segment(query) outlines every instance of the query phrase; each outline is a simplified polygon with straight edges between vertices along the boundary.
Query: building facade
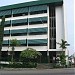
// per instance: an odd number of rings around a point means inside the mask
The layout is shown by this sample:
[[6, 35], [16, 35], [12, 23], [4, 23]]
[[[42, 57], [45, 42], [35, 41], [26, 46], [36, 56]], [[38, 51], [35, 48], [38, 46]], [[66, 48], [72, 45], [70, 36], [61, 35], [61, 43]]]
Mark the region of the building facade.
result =
[[[41, 60], [39, 59], [37, 60], [39, 61], [42, 62], [47, 62], [47, 56], [49, 56], [50, 60], [51, 63], [53, 59], [53, 58], [60, 54], [62, 50], [60, 49], [58, 44], [55, 43], [57, 42], [61, 42], [61, 39], [66, 39], [65, 34], [66, 36], [66, 31], [65, 31], [66, 29], [64, 23], [64, 5], [63, 0], [39, 0], [37, 1], [29, 2], [18, 4], [6, 6], [0, 7], [0, 18], [5, 15], [5, 20], [4, 35], [3, 39], [2, 56], [3, 58], [7, 57], [9, 51], [11, 51], [11, 45], [10, 40], [15, 39], [19, 40], [19, 41], [21, 45], [16, 47], [15, 46], [14, 56], [17, 60], [18, 59], [21, 52], [22, 51], [26, 49], [27, 48], [31, 48], [35, 49], [40, 52], [42, 53]], [[64, 53], [67, 54], [67, 51]], [[1, 18], [0, 20], [1, 22]]]

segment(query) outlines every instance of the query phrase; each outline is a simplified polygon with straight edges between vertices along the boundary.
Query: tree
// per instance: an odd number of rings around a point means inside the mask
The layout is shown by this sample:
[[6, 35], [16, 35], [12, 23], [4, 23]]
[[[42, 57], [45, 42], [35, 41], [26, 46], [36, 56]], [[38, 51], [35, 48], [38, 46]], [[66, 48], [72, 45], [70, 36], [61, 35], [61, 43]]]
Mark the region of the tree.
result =
[[35, 49], [31, 48], [27, 48], [27, 49], [21, 52], [20, 57], [20, 58], [23, 63], [24, 64], [29, 65], [30, 63], [34, 63], [34, 64], [38, 62], [36, 60], [38, 56], [41, 56], [41, 53], [36, 51]]
[[61, 43], [57, 43], [59, 42], [56, 43], [60, 45], [60, 48], [62, 48], [62, 51], [59, 57], [60, 57], [60, 63], [62, 66], [66, 65], [66, 57], [67, 57], [64, 52], [64, 49], [68, 48], [67, 47], [67, 46], [71, 45], [66, 42], [68, 41], [63, 41], [65, 40], [61, 39]]
[[63, 51], [63, 50], [67, 48], [67, 46], [71, 45], [66, 42], [68, 41], [63, 41], [65, 40], [61, 39], [61, 43], [57, 43], [59, 42], [56, 43], [60, 45], [60, 48], [62, 48], [62, 53]]
[[13, 47], [21, 45], [20, 44], [20, 43], [17, 39], [14, 39], [10, 40], [10, 41], [12, 48], [12, 54], [11, 52], [12, 57], [11, 60], [13, 64], [14, 51], [15, 48]]
[[66, 63], [66, 58], [67, 56], [63, 53], [61, 54], [60, 54], [59, 58], [60, 56], [60, 63], [62, 67], [65, 67]]
[[3, 40], [4, 30], [5, 18], [5, 16], [3, 16], [2, 19], [0, 26], [0, 61], [1, 59], [1, 52]]

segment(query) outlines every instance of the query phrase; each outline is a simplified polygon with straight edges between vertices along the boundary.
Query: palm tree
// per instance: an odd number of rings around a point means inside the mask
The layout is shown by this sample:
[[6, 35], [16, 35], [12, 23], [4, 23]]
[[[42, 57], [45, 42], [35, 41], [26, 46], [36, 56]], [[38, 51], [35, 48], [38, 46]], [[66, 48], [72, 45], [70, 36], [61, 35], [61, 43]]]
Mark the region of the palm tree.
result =
[[65, 40], [61, 39], [61, 43], [57, 43], [59, 42], [56, 43], [60, 45], [60, 48], [62, 48], [62, 51], [60, 55], [60, 62], [63, 67], [66, 65], [66, 57], [68, 56], [65, 56], [64, 51], [65, 48], [66, 50], [67, 46], [71, 45], [66, 42], [68, 41], [63, 41]]
[[68, 42], [63, 40], [63, 39], [61, 39], [61, 43], [58, 42], [56, 43], [60, 45], [60, 48], [62, 48], [62, 53], [63, 51], [63, 50], [67, 48], [67, 46], [71, 45], [67, 43]]
[[0, 26], [0, 61], [1, 59], [1, 52], [3, 40], [4, 30], [5, 18], [5, 16], [3, 16], [2, 19]]
[[15, 47], [14, 49], [15, 46], [19, 46], [20, 44], [18, 40], [16, 39], [12, 39], [10, 42], [12, 47], [12, 51], [11, 56], [12, 56], [11, 61], [13, 63], [14, 51]]

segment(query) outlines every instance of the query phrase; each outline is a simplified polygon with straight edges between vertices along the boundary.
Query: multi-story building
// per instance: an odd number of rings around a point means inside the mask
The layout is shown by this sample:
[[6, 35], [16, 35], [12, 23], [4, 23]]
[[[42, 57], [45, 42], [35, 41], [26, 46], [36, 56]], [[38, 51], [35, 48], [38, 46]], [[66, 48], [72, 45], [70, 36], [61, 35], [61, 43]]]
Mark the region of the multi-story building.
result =
[[[15, 46], [14, 54], [15, 52], [14, 56], [15, 58], [19, 58], [20, 53], [27, 48], [31, 48], [36, 49], [36, 50], [41, 52], [42, 54], [41, 58], [41, 62], [47, 62], [47, 56], [49, 56], [50, 60], [51, 63], [54, 58], [55, 57], [60, 54], [62, 50], [60, 49], [58, 44], [55, 43], [57, 42], [61, 42], [61, 38], [62, 39], [66, 40], [66, 28], [64, 22], [64, 9], [63, 0], [37, 0], [39, 1], [35, 1], [23, 3], [17, 4], [6, 6], [0, 7], [0, 18], [5, 15], [5, 20], [4, 35], [3, 39], [2, 56], [3, 58], [7, 57], [8, 50], [9, 51], [11, 51], [10, 42], [11, 39], [15, 39], [16, 37], [17, 41], [18, 39], [21, 45], [16, 47]], [[67, 53], [67, 49], [65, 53], [66, 55]], [[40, 60], [39, 58], [38, 60]]]

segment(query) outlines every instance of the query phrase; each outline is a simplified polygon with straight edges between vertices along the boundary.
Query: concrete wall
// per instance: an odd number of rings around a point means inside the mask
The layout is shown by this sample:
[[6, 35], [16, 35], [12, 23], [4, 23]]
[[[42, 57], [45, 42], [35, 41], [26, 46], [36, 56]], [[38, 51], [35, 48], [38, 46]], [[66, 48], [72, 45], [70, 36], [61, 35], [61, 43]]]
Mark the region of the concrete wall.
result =
[[[61, 39], [64, 39], [64, 24], [63, 11], [63, 7], [62, 6], [58, 6], [57, 8], [56, 6], [56, 42], [57, 42], [61, 43]], [[59, 49], [59, 46], [61, 45], [56, 44], [56, 49]]]
[[[61, 42], [61, 39], [64, 39], [64, 24], [63, 20], [64, 22], [63, 13], [63, 7], [62, 6], [58, 6], [55, 8], [56, 18], [56, 42]], [[48, 36], [49, 33], [49, 29], [48, 29], [48, 34], [43, 35], [35, 35], [21, 36], [13, 36], [5, 37], [2, 39], [7, 40], [10, 38], [11, 39], [17, 38], [17, 40], [26, 39], [26, 38], [31, 39], [46, 39], [48, 38], [48, 40], [50, 39], [47, 37], [49, 37], [49, 34]], [[36, 28], [47, 27], [48, 26], [49, 28], [49, 21], [48, 19], [48, 23], [44, 24], [37, 25], [33, 25], [25, 26], [27, 25], [23, 26], [25, 25], [21, 26], [7, 27], [4, 28], [4, 30], [9, 30], [9, 29], [13, 30], [18, 29], [24, 29], [28, 27], [29, 28]], [[48, 51], [46, 50], [53, 51], [60, 51], [59, 45], [56, 44], [56, 49], [49, 49], [49, 42], [48, 42], [48, 46], [31, 46], [33, 47], [29, 46], [30, 47], [36, 49], [38, 51]], [[26, 16], [16, 17], [12, 18], [14, 17], [5, 19], [8, 20], [12, 20], [10, 19], [14, 20], [19, 19], [23, 19], [29, 17], [27, 18], [37, 17], [37, 15], [30, 15]], [[16, 46], [15, 51], [21, 51], [27, 48], [25, 45], [25, 47], [23, 46], [21, 47], [17, 47]], [[49, 11], [48, 13], [44, 14], [38, 14], [38, 17], [43, 17], [48, 16], [49, 19]], [[2, 51], [3, 49], [3, 51], [10, 50], [12, 49], [10, 47], [8, 50], [8, 47], [3, 47]], [[49, 9], [48, 8], [48, 10], [49, 10]]]

